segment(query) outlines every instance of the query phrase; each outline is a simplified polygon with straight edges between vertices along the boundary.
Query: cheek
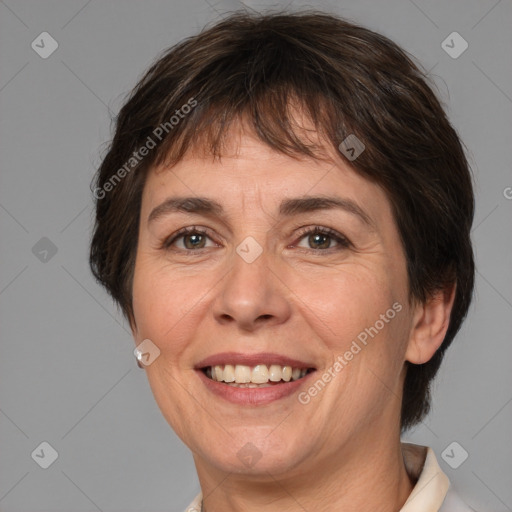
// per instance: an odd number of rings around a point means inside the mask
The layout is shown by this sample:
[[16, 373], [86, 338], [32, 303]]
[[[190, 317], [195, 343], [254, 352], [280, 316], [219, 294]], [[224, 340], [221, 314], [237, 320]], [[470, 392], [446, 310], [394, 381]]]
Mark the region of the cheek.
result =
[[[324, 273], [317, 272], [314, 276], [296, 276], [290, 283], [290, 287], [296, 294], [299, 300], [297, 304], [301, 307], [301, 314], [313, 324], [315, 330], [331, 351], [338, 353], [344, 351], [348, 345], [362, 333], [362, 339], [366, 330], [374, 327], [376, 323], [379, 332], [400, 332], [391, 328], [401, 314], [391, 308], [394, 303], [401, 303], [404, 299], [403, 286], [394, 276], [384, 271], [378, 272], [373, 268], [359, 265], [347, 266], [334, 272]], [[380, 318], [384, 314], [384, 321]]]
[[179, 319], [183, 317], [186, 303], [182, 289], [177, 294], [178, 283], [172, 283], [159, 272], [155, 272], [151, 266], [142, 262], [136, 264], [133, 285], [133, 306], [137, 329], [137, 337], [141, 339], [149, 338], [162, 349], [162, 343], [165, 336], [173, 336], [173, 326], [179, 326]]
[[133, 306], [137, 329], [137, 340], [150, 339], [158, 346], [167, 363], [177, 362], [183, 354], [199, 324], [198, 315], [204, 314], [204, 304], [208, 302], [209, 293], [215, 288], [215, 281], [212, 277], [212, 273], [203, 273], [199, 276], [183, 275], [161, 262], [156, 263], [149, 258], [142, 258], [136, 263], [133, 285]]

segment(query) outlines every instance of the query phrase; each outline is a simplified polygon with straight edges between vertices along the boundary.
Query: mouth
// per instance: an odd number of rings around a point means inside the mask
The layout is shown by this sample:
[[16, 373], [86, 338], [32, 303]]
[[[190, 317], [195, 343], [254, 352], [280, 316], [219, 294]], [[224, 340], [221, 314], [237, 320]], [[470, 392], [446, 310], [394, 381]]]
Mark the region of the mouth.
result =
[[206, 377], [214, 381], [226, 384], [233, 387], [244, 388], [260, 388], [269, 387], [289, 382], [298, 381], [315, 370], [314, 368], [302, 367], [293, 367], [288, 365], [272, 364], [259, 364], [252, 366], [237, 364], [225, 364], [221, 365], [208, 366], [201, 369]]
[[276, 354], [265, 353], [255, 354], [224, 353], [209, 357], [197, 364], [195, 368], [209, 391], [233, 403], [244, 405], [251, 405], [266, 404], [290, 395], [297, 391], [316, 369], [312, 364]]

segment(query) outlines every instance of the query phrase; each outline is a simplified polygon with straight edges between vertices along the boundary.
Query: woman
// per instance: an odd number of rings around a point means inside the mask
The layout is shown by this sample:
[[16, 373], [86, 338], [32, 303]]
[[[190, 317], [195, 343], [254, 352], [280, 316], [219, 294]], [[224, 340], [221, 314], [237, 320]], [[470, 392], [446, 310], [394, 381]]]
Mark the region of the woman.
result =
[[120, 305], [132, 328], [139, 367], [145, 368], [154, 396], [166, 420], [192, 451], [202, 491], [187, 510], [299, 511], [356, 510], [417, 512], [471, 510], [455, 495], [430, 448], [400, 443], [400, 434], [423, 419], [430, 406], [429, 386], [468, 309], [473, 288], [474, 266], [470, 237], [474, 203], [470, 172], [460, 141], [420, 70], [395, 44], [374, 32], [322, 13], [251, 15], [238, 13], [167, 51], [146, 73], [118, 115], [115, 137], [98, 173], [95, 187], [96, 223], [91, 246], [91, 270]]

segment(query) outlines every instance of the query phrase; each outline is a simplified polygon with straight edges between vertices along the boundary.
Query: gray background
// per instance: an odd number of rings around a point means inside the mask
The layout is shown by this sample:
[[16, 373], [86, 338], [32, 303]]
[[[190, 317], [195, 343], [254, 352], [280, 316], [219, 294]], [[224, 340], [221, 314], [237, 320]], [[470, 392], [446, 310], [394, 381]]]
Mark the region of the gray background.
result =
[[[193, 0], [180, 4], [163, 1], [39, 1], [7, 0], [0, 2], [0, 162], [1, 168], [0, 211], [1, 248], [0, 287], [1, 326], [0, 391], [0, 511], [181, 511], [199, 489], [191, 457], [164, 420], [154, 401], [144, 372], [136, 367], [132, 353], [134, 345], [125, 321], [89, 274], [87, 255], [92, 219], [92, 203], [89, 185], [110, 131], [110, 113], [117, 113], [124, 96], [159, 51], [198, 31], [204, 24], [240, 7], [241, 3]], [[468, 148], [476, 182], [477, 210], [473, 234], [478, 266], [475, 298], [467, 322], [448, 353], [435, 385], [433, 413], [405, 439], [432, 446], [456, 489], [478, 511], [512, 511], [512, 396], [511, 355], [512, 308], [511, 235], [512, 187], [510, 139], [512, 122], [511, 55], [512, 2], [508, 0], [462, 1], [351, 1], [288, 4], [291, 8], [316, 7], [342, 15], [387, 35], [419, 59], [432, 74], [451, 119]], [[453, 30], [459, 32], [470, 46], [457, 60], [450, 57], [440, 45]], [[48, 59], [42, 59], [30, 46], [42, 31], [48, 31], [60, 46]], [[45, 471], [30, 456], [43, 440], [58, 450], [59, 458]], [[455, 440], [470, 454], [457, 470], [451, 468], [440, 455]], [[42, 252], [50, 244], [40, 238], [46, 237], [56, 246], [56, 254]], [[251, 8], [288, 5], [250, 2]], [[455, 458], [461, 458], [462, 449], [455, 447]]]

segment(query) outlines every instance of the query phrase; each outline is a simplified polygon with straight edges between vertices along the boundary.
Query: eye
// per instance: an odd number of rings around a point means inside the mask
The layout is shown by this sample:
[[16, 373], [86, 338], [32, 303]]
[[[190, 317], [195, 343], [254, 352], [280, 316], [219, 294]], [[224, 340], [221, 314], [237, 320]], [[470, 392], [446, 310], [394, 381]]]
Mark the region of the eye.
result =
[[301, 242], [297, 243], [297, 247], [301, 247], [312, 250], [325, 251], [331, 249], [337, 250], [345, 249], [351, 245], [350, 241], [347, 238], [336, 231], [325, 227], [316, 226], [314, 227], [305, 228], [300, 234]]
[[169, 249], [173, 246], [179, 250], [190, 251], [207, 248], [208, 241], [213, 243], [209, 247], [218, 245], [207, 235], [207, 230], [193, 226], [182, 229], [165, 240], [162, 248]]

